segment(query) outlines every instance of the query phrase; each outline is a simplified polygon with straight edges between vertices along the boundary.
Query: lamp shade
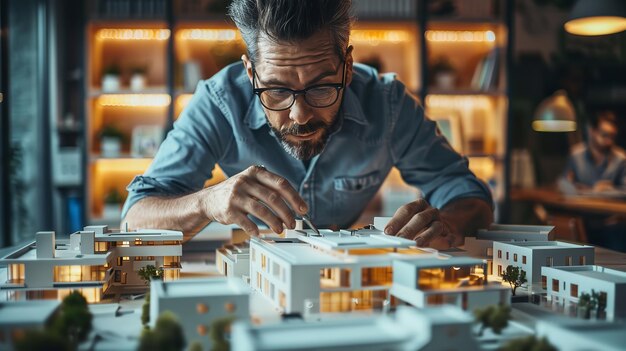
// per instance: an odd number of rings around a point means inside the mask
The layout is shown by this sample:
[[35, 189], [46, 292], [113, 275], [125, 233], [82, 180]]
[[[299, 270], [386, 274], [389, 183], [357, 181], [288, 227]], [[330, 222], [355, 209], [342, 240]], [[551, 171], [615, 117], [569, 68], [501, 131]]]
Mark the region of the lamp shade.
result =
[[552, 95], [541, 102], [536, 111], [532, 125], [533, 130], [541, 132], [568, 132], [575, 131], [577, 127], [576, 118], [576, 114], [573, 105], [564, 90], [558, 90]]
[[567, 21], [564, 26], [566, 31], [572, 34], [588, 36], [606, 35], [620, 32], [626, 30], [626, 1], [622, 0], [578, 0], [574, 6]]

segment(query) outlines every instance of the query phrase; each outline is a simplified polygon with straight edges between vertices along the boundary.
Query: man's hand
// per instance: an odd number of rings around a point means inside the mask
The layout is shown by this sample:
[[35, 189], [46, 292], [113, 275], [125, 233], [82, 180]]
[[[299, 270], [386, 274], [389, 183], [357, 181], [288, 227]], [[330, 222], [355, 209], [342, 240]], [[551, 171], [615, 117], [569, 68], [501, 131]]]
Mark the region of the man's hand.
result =
[[408, 239], [414, 240], [418, 246], [435, 246], [438, 248], [446, 248], [458, 245], [463, 243], [463, 239], [455, 235], [456, 231], [454, 227], [449, 223], [441, 218], [439, 210], [429, 205], [427, 201], [423, 199], [418, 200], [404, 205], [398, 209], [386, 227], [384, 232], [389, 235], [399, 236]]
[[430, 206], [426, 200], [420, 199], [400, 207], [396, 212], [384, 230], [386, 234], [399, 236], [417, 241], [417, 246], [427, 246], [439, 249], [445, 249], [462, 245], [466, 235], [473, 235], [481, 228], [487, 228], [493, 221], [493, 211], [487, 202], [478, 198], [463, 198], [451, 202], [439, 210]]
[[256, 224], [248, 218], [248, 215], [255, 216], [269, 226], [274, 232], [279, 233], [283, 231], [283, 224], [288, 228], [295, 228], [295, 219], [292, 209], [301, 215], [308, 212], [308, 206], [287, 180], [267, 170], [261, 166], [253, 166], [240, 173], [212, 187], [204, 189], [205, 193], [203, 200], [204, 210], [208, 218], [223, 224], [236, 224], [249, 234], [258, 236], [259, 230]]
[[615, 189], [611, 180], [600, 180], [594, 184], [593, 189], [594, 192], [601, 192], [610, 191]]

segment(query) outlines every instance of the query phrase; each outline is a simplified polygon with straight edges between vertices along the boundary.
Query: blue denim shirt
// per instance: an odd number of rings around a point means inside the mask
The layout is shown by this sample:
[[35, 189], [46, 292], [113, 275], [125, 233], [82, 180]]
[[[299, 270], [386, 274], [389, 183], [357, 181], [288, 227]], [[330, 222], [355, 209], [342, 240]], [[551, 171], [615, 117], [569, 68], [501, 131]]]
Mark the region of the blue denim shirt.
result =
[[592, 187], [599, 181], [608, 181], [615, 187], [621, 189], [626, 190], [626, 154], [622, 148], [614, 146], [609, 155], [602, 164], [596, 165], [590, 150], [585, 144], [579, 144], [574, 146], [567, 162], [564, 176], [573, 171], [574, 178], [574, 182], [583, 184]]
[[309, 213], [313, 221], [322, 228], [335, 224], [343, 228], [352, 224], [359, 216], [394, 166], [399, 169], [405, 182], [419, 188], [431, 205], [439, 209], [455, 199], [473, 197], [492, 202], [490, 191], [468, 168], [468, 160], [454, 151], [442, 135], [437, 132], [435, 123], [425, 117], [422, 106], [393, 75], [379, 76], [375, 70], [367, 66], [355, 64], [352, 82], [346, 90], [340, 115], [341, 125], [330, 137], [324, 150], [312, 159], [307, 170], [302, 162], [288, 154], [270, 131], [264, 112], [241, 63], [236, 63], [225, 68], [208, 80], [200, 82], [189, 104], [181, 114], [159, 149], [153, 162], [143, 176], [137, 176], [127, 187], [129, 194], [123, 210], [122, 216], [139, 200], [147, 196], [165, 196], [186, 194], [200, 190], [210, 177], [217, 163], [227, 176], [235, 175], [252, 165], [261, 164], [271, 171], [287, 179], [309, 205]]

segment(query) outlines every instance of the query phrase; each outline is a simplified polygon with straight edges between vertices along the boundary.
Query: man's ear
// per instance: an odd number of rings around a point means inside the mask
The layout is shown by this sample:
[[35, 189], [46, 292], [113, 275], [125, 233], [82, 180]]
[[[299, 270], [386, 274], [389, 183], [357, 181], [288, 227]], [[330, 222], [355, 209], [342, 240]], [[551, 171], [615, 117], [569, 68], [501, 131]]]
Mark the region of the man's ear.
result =
[[353, 46], [351, 45], [347, 48], [345, 60], [346, 60], [346, 86], [347, 86], [351, 83], [353, 71], [353, 55], [352, 57]]
[[241, 59], [246, 69], [246, 73], [252, 85], [253, 76], [252, 63], [252, 62], [246, 54], [242, 54]]

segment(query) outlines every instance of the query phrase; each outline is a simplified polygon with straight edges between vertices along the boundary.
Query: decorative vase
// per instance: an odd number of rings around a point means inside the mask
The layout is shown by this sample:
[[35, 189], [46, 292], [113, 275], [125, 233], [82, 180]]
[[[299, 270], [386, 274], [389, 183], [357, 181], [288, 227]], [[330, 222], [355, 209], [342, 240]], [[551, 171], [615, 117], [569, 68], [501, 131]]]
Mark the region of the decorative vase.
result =
[[109, 157], [113, 158], [115, 157], [119, 157], [121, 152], [121, 142], [119, 138], [109, 137], [101, 137], [101, 157]]
[[146, 78], [144, 74], [138, 73], [136, 73], [131, 76], [130, 83], [130, 90], [135, 91], [135, 92], [144, 90], [146, 85]]
[[112, 92], [119, 91], [120, 89], [121, 84], [120, 83], [120, 79], [119, 75], [113, 74], [105, 74], [102, 79], [102, 91], [105, 92]]

